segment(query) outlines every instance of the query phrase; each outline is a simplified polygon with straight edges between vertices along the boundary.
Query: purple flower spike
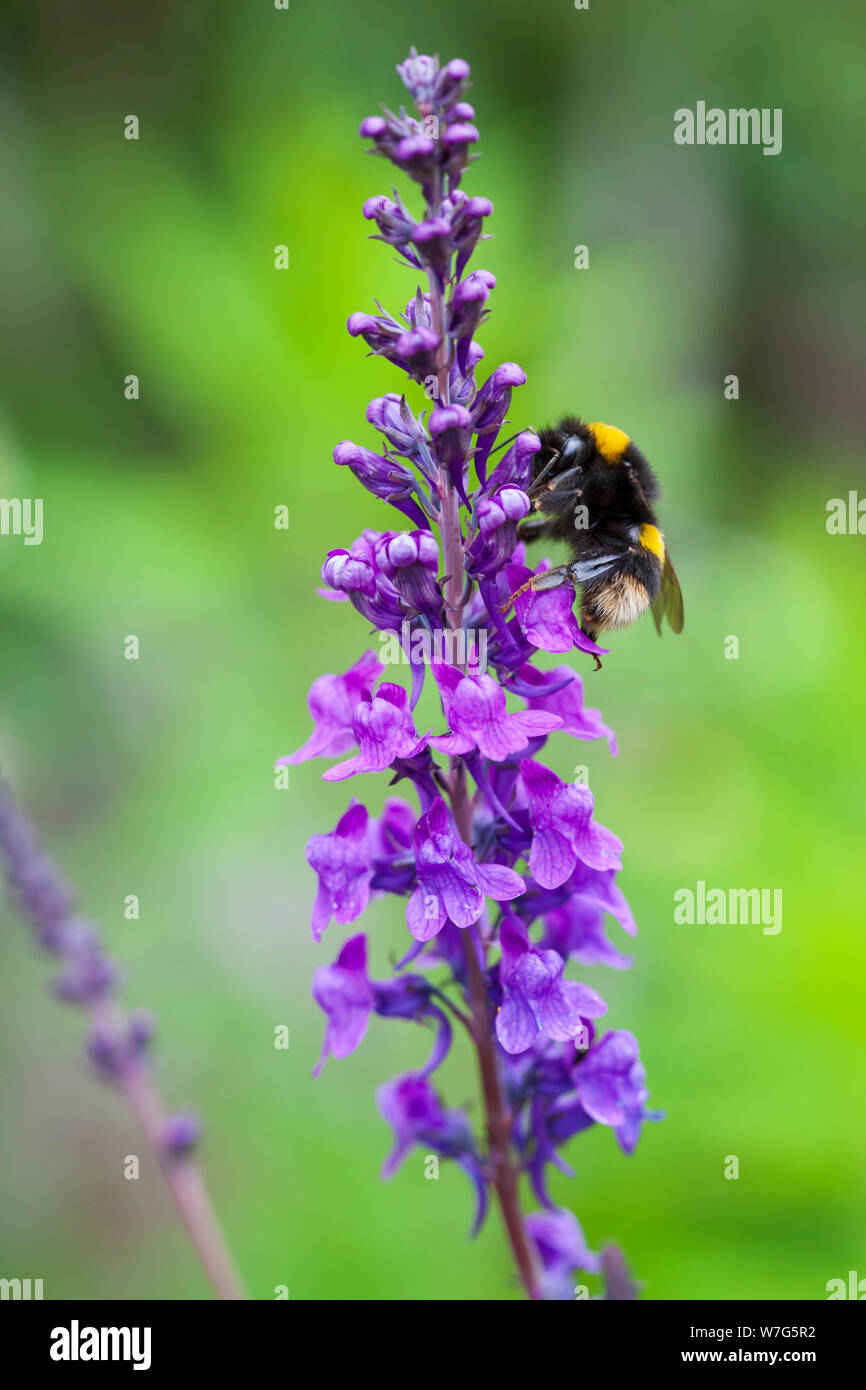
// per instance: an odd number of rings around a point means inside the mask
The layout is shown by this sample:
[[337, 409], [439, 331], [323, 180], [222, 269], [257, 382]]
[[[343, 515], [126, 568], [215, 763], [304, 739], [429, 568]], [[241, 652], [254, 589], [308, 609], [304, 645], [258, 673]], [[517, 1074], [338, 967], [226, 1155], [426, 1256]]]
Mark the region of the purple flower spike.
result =
[[550, 770], [529, 758], [521, 762], [521, 778], [526, 796], [533, 837], [529, 861], [532, 875], [543, 888], [556, 888], [568, 878], [578, 862], [599, 870], [621, 868], [620, 855], [623, 845], [616, 835], [592, 820], [594, 800], [588, 788], [580, 784], [565, 784]]
[[432, 671], [441, 692], [446, 716], [451, 733], [430, 738], [430, 745], [450, 755], [465, 754], [477, 748], [484, 756], [497, 762], [527, 747], [530, 739], [543, 736], [560, 727], [562, 722], [558, 715], [535, 711], [524, 711], [513, 714], [507, 711], [505, 692], [493, 678], [470, 667], [467, 673], [445, 663], [433, 662]]
[[366, 936], [362, 933], [349, 939], [342, 948], [334, 965], [320, 967], [313, 973], [312, 996], [328, 1017], [321, 1055], [312, 1074], [319, 1076], [329, 1055], [339, 1059], [347, 1057], [360, 1045], [366, 1033], [370, 1015], [376, 1004], [372, 985], [367, 976], [367, 957]]
[[511, 1054], [522, 1053], [532, 1046], [541, 1031], [555, 1041], [564, 1042], [586, 1036], [585, 1019], [598, 1017], [607, 1012], [607, 1005], [596, 992], [587, 986], [563, 979], [564, 960], [553, 950], [540, 951], [531, 949], [524, 927], [506, 918], [499, 929], [502, 952], [500, 973], [503, 1001], [496, 1017], [496, 1034], [504, 1050]]
[[360, 773], [385, 771], [397, 757], [411, 758], [426, 745], [427, 734], [419, 738], [414, 728], [406, 691], [398, 685], [386, 682], [381, 684], [375, 695], [365, 692], [355, 709], [352, 718], [352, 728], [360, 750], [358, 754], [326, 771], [322, 776], [325, 781], [340, 781]]
[[385, 669], [373, 650], [369, 650], [343, 675], [324, 674], [314, 681], [308, 696], [308, 707], [315, 726], [312, 736], [300, 749], [277, 760], [276, 765], [298, 765], [315, 757], [333, 757], [353, 747], [357, 741], [352, 725], [352, 717], [363, 690], [372, 687]]
[[415, 832], [415, 853], [418, 885], [408, 901], [406, 917], [410, 932], [418, 941], [426, 941], [437, 934], [449, 920], [459, 927], [467, 927], [477, 921], [483, 909], [485, 894], [498, 901], [512, 900], [524, 891], [524, 880], [511, 869], [501, 865], [476, 863], [469, 848], [452, 827], [444, 803], [440, 798], [418, 823]]
[[319, 941], [332, 916], [339, 923], [345, 925], [354, 921], [365, 909], [369, 900], [372, 871], [369, 861], [367, 843], [368, 813], [365, 806], [353, 801], [331, 834], [315, 834], [308, 843], [306, 851], [307, 862], [318, 876], [319, 886], [313, 912], [312, 931], [314, 940]]
[[[563, 1146], [598, 1122], [610, 1125], [628, 1150], [646, 1117], [643, 1072], [631, 1034], [614, 1033], [597, 1043], [595, 1024], [608, 1007], [598, 992], [564, 976], [569, 962], [623, 969], [632, 962], [606, 936], [610, 915], [631, 935], [635, 921], [616, 881], [622, 843], [593, 819], [594, 797], [580, 781], [570, 786], [536, 760], [551, 732], [617, 744], [597, 710], [585, 706], [582, 679], [566, 664], [542, 673], [533, 664], [540, 651], [604, 653], [579, 627], [575, 586], [544, 562], [531, 571], [518, 530], [528, 517], [543, 444], [533, 429], [512, 430], [512, 392], [527, 380], [519, 364], [505, 360], [479, 384], [480, 342], [496, 277], [468, 265], [486, 232], [492, 202], [459, 186], [476, 158], [475, 110], [465, 98], [470, 67], [460, 58], [446, 63], [413, 50], [397, 70], [416, 107], [365, 119], [360, 134], [414, 181], [421, 197], [373, 196], [363, 206], [370, 231], [410, 267], [412, 294], [396, 314], [374, 300], [376, 313], [353, 313], [347, 331], [422, 387], [431, 405], [415, 414], [399, 389], [377, 397], [366, 407], [381, 453], [344, 441], [333, 454], [370, 492], [404, 512], [412, 528], [365, 531], [346, 549], [331, 549], [322, 570], [325, 597], [350, 603], [383, 638], [380, 661], [409, 665], [412, 697], [388, 682], [372, 651], [342, 676], [323, 676], [309, 693], [314, 735], [287, 762], [330, 753], [345, 759], [325, 773], [326, 782], [377, 771], [411, 799], [388, 796], [377, 819], [354, 802], [331, 834], [312, 837], [307, 856], [319, 879], [312, 931], [318, 940], [331, 918], [352, 923], [375, 894], [403, 898], [409, 937], [390, 980], [368, 979], [364, 936], [348, 941], [333, 964], [316, 971], [312, 992], [328, 1017], [321, 1059], [353, 1052], [372, 1014], [422, 1025], [436, 1035], [423, 1070], [397, 1076], [379, 1091], [379, 1106], [396, 1133], [386, 1176], [416, 1144], [463, 1167], [477, 1189], [479, 1225], [494, 1187], [520, 1279], [528, 1298], [572, 1298], [574, 1271], [600, 1269], [572, 1213], [556, 1209], [547, 1186], [551, 1168], [570, 1174]], [[446, 1109], [427, 1079], [451, 1047], [453, 1016], [464, 1026], [483, 1076], [476, 1142], [465, 1113]], [[414, 722], [429, 666], [443, 717], [420, 736]], [[611, 1256], [604, 1268], [608, 1297], [632, 1297], [623, 1268]], [[518, 1188], [525, 1178], [546, 1210], [524, 1219]], [[531, 589], [546, 574], [552, 589]]]

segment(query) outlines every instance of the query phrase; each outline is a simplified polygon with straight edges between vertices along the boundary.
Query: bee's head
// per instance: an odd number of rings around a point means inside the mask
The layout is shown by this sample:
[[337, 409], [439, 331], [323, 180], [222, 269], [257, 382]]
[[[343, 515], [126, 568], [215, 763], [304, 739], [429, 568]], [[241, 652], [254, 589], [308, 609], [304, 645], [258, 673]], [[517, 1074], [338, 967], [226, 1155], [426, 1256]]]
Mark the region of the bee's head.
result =
[[570, 434], [566, 439], [560, 450], [558, 461], [562, 471], [573, 469], [582, 469], [592, 451], [590, 442], [579, 434]]

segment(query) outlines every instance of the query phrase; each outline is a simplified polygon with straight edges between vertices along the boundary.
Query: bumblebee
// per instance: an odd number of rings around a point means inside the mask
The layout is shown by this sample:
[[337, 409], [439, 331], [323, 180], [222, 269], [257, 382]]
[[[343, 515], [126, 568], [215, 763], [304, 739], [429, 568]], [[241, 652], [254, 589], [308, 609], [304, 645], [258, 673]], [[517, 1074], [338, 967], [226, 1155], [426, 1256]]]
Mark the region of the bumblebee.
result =
[[586, 423], [575, 417], [565, 417], [556, 427], [540, 431], [542, 447], [535, 459], [530, 493], [534, 514], [521, 524], [519, 535], [523, 541], [546, 539], [565, 541], [572, 549], [571, 561], [533, 577], [509, 599], [506, 609], [521, 592], [547, 590], [569, 583], [582, 590], [580, 620], [584, 633], [594, 640], [600, 632], [630, 625], [651, 608], [659, 636], [664, 618], [676, 634], [683, 630], [683, 605], [680, 587], [652, 506], [659, 496], [659, 484], [646, 458], [623, 431], [600, 422]]

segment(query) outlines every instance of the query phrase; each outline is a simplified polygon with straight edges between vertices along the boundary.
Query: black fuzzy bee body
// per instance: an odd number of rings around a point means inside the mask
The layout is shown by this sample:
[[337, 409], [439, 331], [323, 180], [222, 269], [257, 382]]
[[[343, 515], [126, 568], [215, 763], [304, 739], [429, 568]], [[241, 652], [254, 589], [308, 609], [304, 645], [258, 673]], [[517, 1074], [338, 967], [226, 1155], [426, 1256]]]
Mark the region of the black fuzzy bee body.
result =
[[663, 616], [676, 633], [683, 629], [682, 595], [653, 509], [660, 487], [651, 466], [632, 440], [620, 430], [600, 422], [586, 423], [576, 417], [565, 417], [556, 427], [540, 431], [542, 447], [535, 460], [531, 493], [534, 514], [521, 525], [520, 536], [525, 542], [542, 538], [565, 541], [573, 553], [569, 563], [534, 577], [525, 587], [537, 590], [552, 588], [568, 582], [581, 589], [581, 627], [593, 640], [599, 632], [630, 625], [651, 607], [659, 634]]

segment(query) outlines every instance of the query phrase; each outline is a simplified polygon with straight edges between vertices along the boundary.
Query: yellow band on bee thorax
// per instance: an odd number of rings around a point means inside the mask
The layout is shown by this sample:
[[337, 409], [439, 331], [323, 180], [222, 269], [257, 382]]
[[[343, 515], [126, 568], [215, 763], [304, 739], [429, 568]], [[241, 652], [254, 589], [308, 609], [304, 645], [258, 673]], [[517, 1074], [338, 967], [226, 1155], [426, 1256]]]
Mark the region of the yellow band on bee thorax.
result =
[[631, 441], [629, 437], [621, 430], [601, 422], [589, 423], [589, 428], [593, 434], [598, 452], [608, 463], [615, 463], [619, 461]]
[[663, 535], [655, 525], [645, 523], [640, 526], [639, 539], [640, 545], [655, 555], [659, 560], [664, 561], [665, 557], [665, 548]]

